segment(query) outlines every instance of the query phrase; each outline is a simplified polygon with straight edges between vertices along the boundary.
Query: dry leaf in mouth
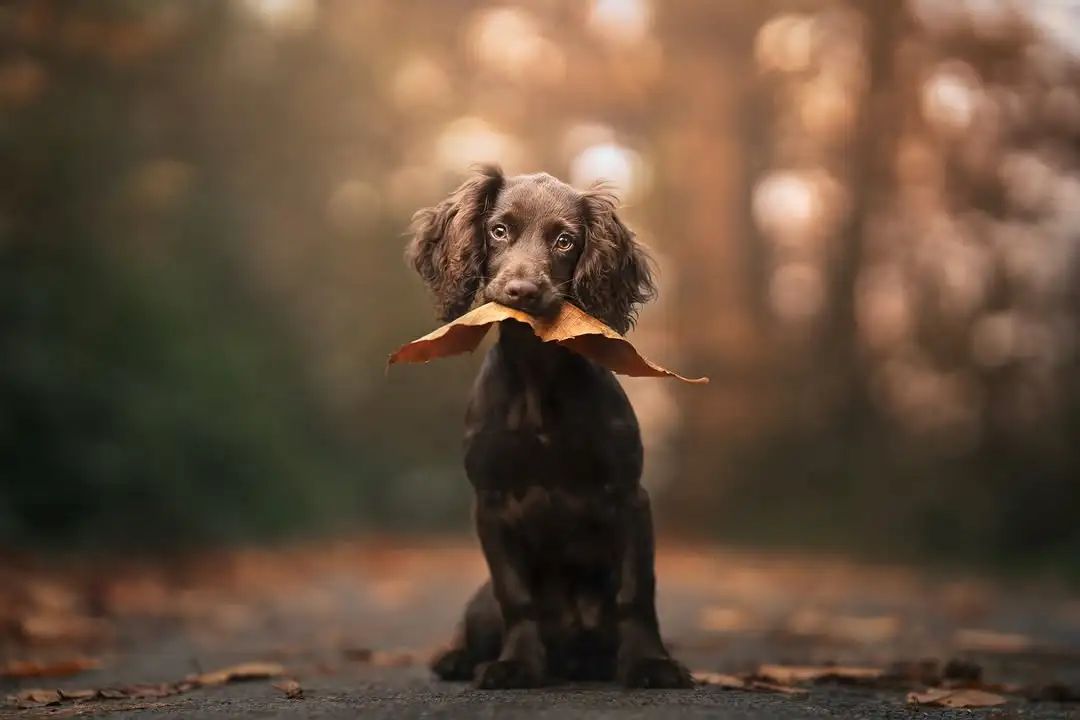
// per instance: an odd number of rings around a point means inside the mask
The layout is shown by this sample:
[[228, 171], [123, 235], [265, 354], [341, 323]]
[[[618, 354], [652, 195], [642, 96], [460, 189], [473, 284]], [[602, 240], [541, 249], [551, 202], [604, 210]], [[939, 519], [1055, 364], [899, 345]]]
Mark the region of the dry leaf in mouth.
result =
[[921, 692], [908, 693], [907, 700], [909, 704], [948, 708], [976, 708], [993, 707], [1006, 703], [1007, 699], [1000, 695], [977, 689], [965, 689], [953, 690], [936, 688]]
[[643, 357], [626, 338], [569, 303], [563, 303], [558, 316], [551, 320], [544, 320], [496, 303], [487, 303], [428, 334], [401, 347], [389, 357], [388, 365], [399, 363], [425, 363], [432, 360], [473, 351], [478, 346], [493, 324], [511, 320], [527, 324], [542, 341], [556, 343], [590, 359], [618, 374], [637, 377], [671, 377], [691, 383], [706, 383], [708, 378], [689, 379], [661, 367]]

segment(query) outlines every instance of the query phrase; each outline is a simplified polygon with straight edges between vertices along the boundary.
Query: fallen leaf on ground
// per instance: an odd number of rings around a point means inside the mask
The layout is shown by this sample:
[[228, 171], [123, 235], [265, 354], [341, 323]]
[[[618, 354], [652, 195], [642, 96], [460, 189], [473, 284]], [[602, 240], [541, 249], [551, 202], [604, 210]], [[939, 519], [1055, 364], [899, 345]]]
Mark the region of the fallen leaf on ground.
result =
[[909, 704], [948, 708], [974, 708], [993, 707], [1006, 703], [1007, 699], [1000, 695], [976, 689], [961, 689], [957, 690], [941, 689], [931, 689], [924, 692], [912, 692], [906, 697]]
[[832, 666], [790, 666], [767, 664], [759, 668], [756, 675], [760, 678], [784, 685], [803, 683], [815, 683], [834, 682], [847, 684], [864, 683], [873, 683], [884, 676], [884, 670], [872, 668]]
[[230, 682], [261, 679], [284, 675], [286, 671], [281, 664], [270, 662], [252, 662], [228, 667], [211, 672], [187, 677], [188, 681], [201, 686], [213, 686], [225, 684]]
[[953, 639], [955, 645], [959, 648], [965, 650], [998, 653], [1017, 653], [1031, 650], [1034, 645], [1032, 639], [1024, 635], [1011, 633], [1002, 633], [990, 630], [974, 629], [963, 629], [956, 632]]
[[11, 697], [20, 708], [41, 707], [58, 704], [63, 700], [58, 690], [36, 689], [26, 689], [15, 694]]
[[62, 699], [68, 701], [88, 700], [98, 697], [99, 691], [95, 689], [60, 689], [58, 691]]
[[417, 662], [416, 654], [404, 651], [379, 651], [361, 647], [346, 647], [342, 649], [342, 653], [346, 659], [357, 662], [369, 663], [376, 666], [385, 667], [405, 667], [413, 665]]
[[293, 679], [286, 679], [273, 685], [274, 688], [279, 690], [284, 694], [286, 698], [293, 699], [300, 699], [304, 697], [304, 692], [299, 682]]
[[[286, 670], [279, 663], [253, 662], [229, 667], [209, 673], [193, 675], [181, 682], [137, 685], [96, 689], [54, 690], [36, 689], [25, 690], [10, 697], [19, 707], [38, 707], [76, 701], [102, 700], [155, 699], [187, 693], [200, 687], [210, 687], [238, 681], [264, 679], [285, 675]], [[299, 687], [295, 680], [283, 680], [280, 688], [289, 697], [293, 697], [290, 682]]]
[[125, 699], [129, 696], [126, 690], [119, 688], [104, 688], [97, 691], [97, 698], [114, 700]]
[[697, 671], [692, 673], [692, 677], [695, 682], [704, 685], [712, 685], [721, 687], [725, 689], [747, 689], [748, 685], [747, 681], [737, 676], [703, 671]]
[[775, 683], [756, 678], [745, 678], [740, 676], [700, 671], [692, 673], [693, 678], [698, 684], [716, 686], [726, 690], [741, 690], [776, 693], [792, 695], [800, 695], [808, 693], [805, 689]]
[[119, 689], [125, 698], [149, 699], [167, 697], [182, 693], [181, 685], [166, 683], [151, 685], [137, 685]]
[[559, 315], [550, 321], [534, 317], [496, 303], [487, 303], [426, 335], [401, 347], [389, 357], [388, 366], [397, 363], [425, 363], [435, 359], [474, 351], [493, 324], [511, 320], [528, 324], [542, 341], [556, 343], [590, 359], [618, 374], [639, 377], [672, 377], [691, 383], [706, 383], [708, 378], [689, 379], [661, 367], [643, 357], [625, 337], [569, 303], [563, 303]]
[[101, 667], [101, 662], [95, 659], [85, 658], [74, 659], [47, 663], [41, 663], [33, 661], [14, 661], [0, 667], [0, 677], [19, 678], [42, 677], [62, 677], [74, 675], [80, 672]]
[[377, 651], [372, 656], [371, 663], [377, 666], [386, 667], [405, 667], [413, 665], [416, 659], [412, 653], [406, 652], [389, 652]]

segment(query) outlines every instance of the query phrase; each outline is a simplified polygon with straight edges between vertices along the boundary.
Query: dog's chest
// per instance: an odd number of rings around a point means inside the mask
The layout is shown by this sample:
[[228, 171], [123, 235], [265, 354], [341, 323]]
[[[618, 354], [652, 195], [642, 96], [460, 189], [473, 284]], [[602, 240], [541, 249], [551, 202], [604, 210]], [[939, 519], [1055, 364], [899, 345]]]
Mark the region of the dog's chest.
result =
[[549, 488], [536, 485], [501, 494], [501, 513], [505, 523], [512, 525], [556, 526], [566, 529], [577, 526], [596, 523], [615, 516], [616, 499], [613, 494], [597, 489], [590, 492], [575, 492], [565, 488]]
[[578, 393], [564, 390], [544, 392], [534, 387], [524, 387], [513, 393], [501, 394], [494, 400], [482, 406], [466, 429], [465, 441], [466, 461], [474, 480], [494, 481], [504, 490], [535, 485], [563, 485], [574, 488], [590, 485], [602, 485], [618, 479], [608, 476], [619, 462], [615, 456], [632, 454], [641, 440], [632, 410], [626, 413], [613, 413], [608, 410], [611, 400], [595, 387], [584, 388]]
[[501, 493], [500, 514], [502, 522], [529, 547], [542, 553], [552, 560], [588, 565], [604, 561], [611, 552], [614, 539], [618, 536], [619, 499], [616, 495], [599, 488], [585, 492], [566, 489], [532, 486], [512, 492]]

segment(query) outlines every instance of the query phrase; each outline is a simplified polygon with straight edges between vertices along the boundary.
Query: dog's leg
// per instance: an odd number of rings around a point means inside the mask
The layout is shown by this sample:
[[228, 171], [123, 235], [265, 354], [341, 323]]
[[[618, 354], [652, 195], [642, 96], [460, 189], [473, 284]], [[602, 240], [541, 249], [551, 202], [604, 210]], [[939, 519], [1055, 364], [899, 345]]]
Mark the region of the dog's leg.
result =
[[429, 667], [436, 676], [445, 681], [458, 682], [468, 682], [474, 680], [477, 668], [498, 658], [502, 647], [503, 627], [502, 618], [490, 580], [482, 585], [468, 601], [464, 616], [448, 646], [435, 654], [429, 662]]
[[498, 659], [479, 668], [477, 672], [476, 683], [479, 688], [498, 689], [536, 687], [543, 683], [545, 674], [546, 652], [541, 638], [536, 605], [525, 558], [519, 545], [511, 535], [513, 528], [503, 508], [504, 497], [502, 493], [482, 493], [476, 512], [477, 530], [481, 546], [491, 574], [492, 586], [504, 623], [503, 643]]
[[621, 557], [618, 572], [618, 588], [616, 598], [619, 633], [619, 646], [617, 660], [618, 678], [625, 686], [639, 688], [690, 688], [693, 684], [689, 671], [670, 656], [661, 639], [655, 601], [655, 555], [651, 508], [647, 492], [643, 488], [639, 488], [624, 517], [619, 550]]

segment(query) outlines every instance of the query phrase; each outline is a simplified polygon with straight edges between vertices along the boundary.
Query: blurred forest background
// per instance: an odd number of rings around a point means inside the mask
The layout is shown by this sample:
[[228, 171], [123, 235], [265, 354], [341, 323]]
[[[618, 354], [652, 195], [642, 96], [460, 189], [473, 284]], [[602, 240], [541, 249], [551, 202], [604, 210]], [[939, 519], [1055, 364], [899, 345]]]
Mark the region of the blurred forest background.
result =
[[129, 0], [17, 0], [0, 4], [0, 548], [143, 552], [358, 532], [466, 532], [470, 497], [460, 458], [461, 416], [479, 356], [384, 371], [387, 353], [436, 326], [427, 295], [401, 259], [408, 219], [455, 187], [472, 162], [497, 159], [509, 173], [545, 170], [580, 186], [602, 176], [619, 187], [626, 218], [659, 257], [661, 292], [630, 336], [645, 354], [681, 373], [709, 375], [709, 386], [626, 379], [647, 436], [647, 477], [663, 538], [837, 550], [874, 557], [1080, 573], [1080, 373], [1078, 369], [1080, 209], [1080, 3], [1055, 0]]

